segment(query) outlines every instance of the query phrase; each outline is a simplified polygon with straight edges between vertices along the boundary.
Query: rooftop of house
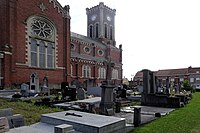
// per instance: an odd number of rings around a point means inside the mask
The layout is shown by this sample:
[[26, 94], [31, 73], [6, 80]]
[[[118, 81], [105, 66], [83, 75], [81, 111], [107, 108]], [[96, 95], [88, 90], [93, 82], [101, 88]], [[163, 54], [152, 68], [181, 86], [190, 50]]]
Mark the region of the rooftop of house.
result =
[[[196, 68], [190, 67], [186, 68], [172, 69], [165, 69], [156, 71], [155, 70], [156, 76], [160, 77], [164, 76], [162, 77], [173, 76], [186, 76], [190, 74], [199, 74], [200, 72], [200, 67], [194, 67]], [[142, 71], [138, 71], [134, 77], [135, 78], [141, 78], [143, 77], [143, 73]]]

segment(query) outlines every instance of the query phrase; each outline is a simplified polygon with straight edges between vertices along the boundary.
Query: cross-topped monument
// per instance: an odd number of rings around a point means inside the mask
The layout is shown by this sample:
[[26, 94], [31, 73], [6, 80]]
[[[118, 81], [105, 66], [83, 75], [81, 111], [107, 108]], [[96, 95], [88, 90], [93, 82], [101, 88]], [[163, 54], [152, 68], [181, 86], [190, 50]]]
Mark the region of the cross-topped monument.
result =
[[111, 70], [113, 66], [114, 68], [114, 63], [112, 63], [110, 57], [106, 63], [107, 67], [106, 77], [106, 81], [102, 84], [101, 89], [102, 87], [101, 101], [100, 105], [101, 113], [104, 114], [108, 115], [112, 115], [114, 114], [114, 110], [113, 95], [113, 88], [116, 86], [112, 83], [111, 78]]

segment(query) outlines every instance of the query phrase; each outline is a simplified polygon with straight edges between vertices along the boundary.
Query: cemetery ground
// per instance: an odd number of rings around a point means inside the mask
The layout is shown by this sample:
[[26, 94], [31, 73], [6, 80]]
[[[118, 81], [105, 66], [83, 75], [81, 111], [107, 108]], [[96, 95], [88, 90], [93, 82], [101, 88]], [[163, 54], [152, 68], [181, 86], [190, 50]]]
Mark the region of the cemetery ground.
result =
[[27, 102], [19, 101], [13, 102], [15, 101], [11, 102], [3, 99], [0, 99], [0, 109], [11, 108], [13, 109], [14, 114], [22, 114], [24, 117], [25, 121], [25, 125], [30, 125], [36, 123], [40, 121], [41, 114], [51, 113], [54, 112], [59, 112], [64, 110], [57, 108], [53, 108], [45, 106], [37, 106], [33, 104], [35, 103], [31, 102]]
[[[163, 133], [161, 132], [168, 133], [200, 133], [200, 112], [199, 114], [200, 106], [200, 93], [195, 92], [197, 93], [193, 93], [193, 97], [192, 99], [185, 107], [179, 108], [172, 112], [168, 115], [157, 119], [153, 121], [148, 124], [142, 125], [140, 127], [136, 128], [132, 131], [129, 133]], [[0, 109], [7, 108], [12, 108], [14, 113], [17, 114], [21, 114], [24, 116], [26, 125], [30, 125], [36, 123], [40, 121], [41, 114], [44, 114], [53, 112], [57, 112], [64, 111], [61, 109], [42, 106], [37, 106], [33, 104], [35, 103], [29, 102], [21, 102], [23, 101], [12, 102], [1, 99], [0, 100]]]

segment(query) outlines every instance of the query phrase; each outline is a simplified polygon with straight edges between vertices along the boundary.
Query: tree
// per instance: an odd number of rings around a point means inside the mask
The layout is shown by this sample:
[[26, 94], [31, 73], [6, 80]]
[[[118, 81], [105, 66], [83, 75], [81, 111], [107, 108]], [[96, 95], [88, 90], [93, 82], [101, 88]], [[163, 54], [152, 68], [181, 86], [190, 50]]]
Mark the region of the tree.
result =
[[183, 83], [184, 90], [189, 91], [193, 90], [193, 88], [188, 80], [184, 80]]

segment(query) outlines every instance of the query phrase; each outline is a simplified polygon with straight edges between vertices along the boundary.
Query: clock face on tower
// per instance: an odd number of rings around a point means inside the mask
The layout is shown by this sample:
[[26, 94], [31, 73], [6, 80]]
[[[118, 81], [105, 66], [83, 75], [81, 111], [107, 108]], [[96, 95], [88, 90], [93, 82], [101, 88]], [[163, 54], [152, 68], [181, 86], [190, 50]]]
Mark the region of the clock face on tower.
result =
[[110, 21], [111, 21], [111, 17], [109, 16], [107, 16], [107, 20]]
[[91, 18], [92, 22], [93, 21], [95, 20], [97, 16], [96, 15], [92, 15]]

